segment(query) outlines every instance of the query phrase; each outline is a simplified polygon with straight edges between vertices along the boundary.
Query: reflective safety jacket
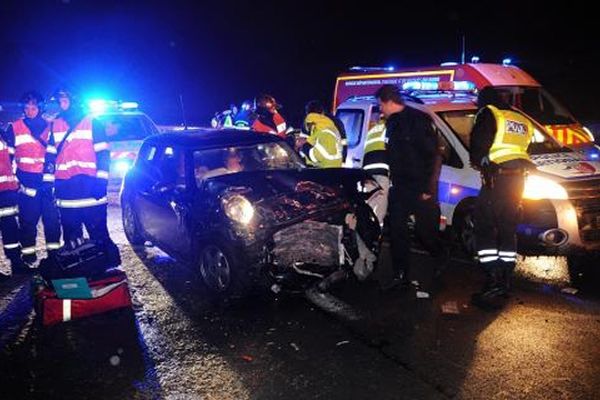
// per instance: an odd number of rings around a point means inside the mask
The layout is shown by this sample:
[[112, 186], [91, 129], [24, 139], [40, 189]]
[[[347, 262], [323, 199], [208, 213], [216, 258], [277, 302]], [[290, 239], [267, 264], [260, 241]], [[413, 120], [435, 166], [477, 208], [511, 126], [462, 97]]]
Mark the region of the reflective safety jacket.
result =
[[[35, 197], [37, 191], [43, 184], [52, 185], [54, 181], [54, 163], [56, 155], [56, 148], [48, 144], [50, 133], [48, 125], [40, 116], [32, 120], [22, 118], [12, 123], [7, 131], [9, 143], [13, 145], [15, 150], [16, 173], [21, 185], [21, 191], [28, 196]], [[31, 123], [39, 124], [40, 131], [32, 131], [31, 127]]]
[[278, 136], [282, 138], [286, 138], [287, 128], [287, 124], [284, 118], [279, 113], [271, 114], [269, 112], [269, 116], [263, 114], [258, 116], [253, 123], [251, 128], [254, 132], [273, 134]]
[[0, 193], [10, 191], [16, 191], [19, 186], [18, 181], [13, 171], [12, 162], [12, 157], [14, 153], [14, 149], [8, 146], [6, 142], [0, 137]]
[[489, 161], [499, 164], [509, 161], [521, 159], [526, 160], [530, 160], [527, 150], [532, 138], [534, 131], [534, 127], [530, 120], [521, 114], [510, 110], [502, 110], [490, 105], [486, 106], [492, 113], [496, 121], [496, 131], [494, 139], [489, 151]]
[[[104, 152], [108, 153], [109, 147], [108, 143], [103, 138], [98, 141], [92, 134], [92, 121], [90, 117], [84, 117], [67, 136], [70, 127], [64, 119], [59, 118], [53, 122], [51, 127], [52, 135], [51, 144], [60, 150], [56, 160], [56, 171], [55, 176], [57, 180], [67, 180], [78, 175], [84, 175], [108, 180], [109, 162], [110, 158], [100, 167], [97, 162], [99, 153]], [[62, 146], [61, 144], [66, 136], [66, 141]]]
[[334, 122], [325, 115], [317, 113], [309, 113], [306, 117], [304, 123], [306, 129], [309, 134], [307, 141], [301, 149], [300, 153], [305, 159], [308, 165], [324, 168], [332, 168], [341, 167], [343, 163], [342, 146], [342, 138]]
[[363, 163], [363, 169], [373, 175], [378, 175], [389, 176], [389, 170], [390, 170], [387, 158], [386, 147], [387, 138], [386, 137], [386, 129], [385, 120], [382, 119], [368, 131], [365, 145]]

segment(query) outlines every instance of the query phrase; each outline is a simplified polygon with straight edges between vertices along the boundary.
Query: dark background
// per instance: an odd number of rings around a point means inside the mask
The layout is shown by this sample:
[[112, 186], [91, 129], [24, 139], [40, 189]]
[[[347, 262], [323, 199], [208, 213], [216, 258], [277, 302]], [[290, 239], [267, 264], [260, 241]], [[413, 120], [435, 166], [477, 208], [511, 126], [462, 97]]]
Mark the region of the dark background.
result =
[[351, 5], [350, 1], [310, 2], [247, 2], [111, 1], [56, 0], [15, 2], [3, 0], [0, 6], [0, 100], [16, 100], [25, 90], [36, 89], [48, 96], [58, 85], [67, 84], [83, 98], [103, 96], [126, 100], [136, 100], [159, 124], [180, 122], [179, 95], [183, 96], [188, 117], [192, 122], [205, 124], [213, 113], [262, 92], [272, 93], [284, 106], [282, 112], [297, 125], [304, 103], [314, 97], [330, 103], [336, 74], [353, 65], [380, 66], [420, 66], [460, 60], [461, 36], [466, 34], [467, 56], [478, 55], [482, 62], [499, 62], [505, 57], [512, 57], [516, 64], [532, 74], [583, 121], [600, 120], [597, 98], [600, 94], [598, 25], [591, 6], [572, 2], [556, 8], [549, 2], [442, 2], [420, 1], [387, 3], [372, 1]]

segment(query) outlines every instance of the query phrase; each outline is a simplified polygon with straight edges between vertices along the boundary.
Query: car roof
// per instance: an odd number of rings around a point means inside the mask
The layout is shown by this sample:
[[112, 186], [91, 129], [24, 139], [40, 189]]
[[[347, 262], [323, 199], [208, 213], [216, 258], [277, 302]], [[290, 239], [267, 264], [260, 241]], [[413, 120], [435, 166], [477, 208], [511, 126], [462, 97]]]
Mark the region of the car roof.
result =
[[145, 141], [146, 143], [190, 147], [222, 147], [251, 145], [263, 143], [280, 142], [284, 140], [272, 134], [264, 134], [246, 130], [224, 129], [215, 129], [206, 128], [189, 131], [168, 132], [148, 137]]

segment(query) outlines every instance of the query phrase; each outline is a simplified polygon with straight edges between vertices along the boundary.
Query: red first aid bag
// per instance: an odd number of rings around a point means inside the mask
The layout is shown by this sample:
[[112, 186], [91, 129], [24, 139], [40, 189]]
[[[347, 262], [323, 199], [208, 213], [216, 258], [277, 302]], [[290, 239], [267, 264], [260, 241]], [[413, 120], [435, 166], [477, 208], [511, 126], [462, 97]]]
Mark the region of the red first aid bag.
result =
[[51, 325], [101, 313], [120, 308], [131, 307], [131, 299], [128, 287], [126, 275], [121, 271], [115, 275], [98, 280], [88, 282], [92, 297], [85, 299], [77, 298], [79, 299], [58, 298], [56, 292], [48, 287], [45, 288], [36, 294], [36, 312], [41, 315], [43, 326]]

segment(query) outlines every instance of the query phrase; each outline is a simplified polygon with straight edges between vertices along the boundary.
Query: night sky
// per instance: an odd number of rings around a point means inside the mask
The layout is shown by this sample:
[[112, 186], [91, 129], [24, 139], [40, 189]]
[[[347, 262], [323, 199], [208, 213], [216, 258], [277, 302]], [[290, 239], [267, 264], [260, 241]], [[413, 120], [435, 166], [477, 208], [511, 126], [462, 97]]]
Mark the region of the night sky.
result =
[[351, 7], [348, 1], [316, 2], [203, 2], [97, 1], [68, 0], [15, 2], [3, 0], [0, 6], [0, 101], [16, 100], [25, 90], [36, 89], [45, 94], [64, 83], [84, 97], [107, 97], [137, 101], [158, 123], [176, 123], [180, 118], [178, 99], [182, 94], [189, 120], [205, 124], [213, 113], [262, 92], [272, 93], [284, 106], [282, 113], [296, 123], [307, 100], [317, 98], [330, 103], [336, 74], [353, 65], [378, 66], [420, 66], [460, 60], [461, 35], [466, 35], [467, 57], [478, 55], [482, 62], [499, 62], [507, 56], [539, 80], [582, 121], [599, 121], [600, 77], [598, 73], [600, 33], [589, 6], [569, 1], [570, 8], [548, 8], [545, 2], [436, 2], [422, 1], [385, 3], [374, 1], [364, 2], [358, 7]]

